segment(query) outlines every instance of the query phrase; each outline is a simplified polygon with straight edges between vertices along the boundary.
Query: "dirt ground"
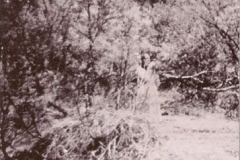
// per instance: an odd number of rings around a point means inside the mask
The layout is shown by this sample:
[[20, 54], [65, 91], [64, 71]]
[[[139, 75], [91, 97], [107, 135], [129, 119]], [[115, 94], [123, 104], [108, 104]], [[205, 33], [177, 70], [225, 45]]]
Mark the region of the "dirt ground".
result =
[[158, 159], [160, 154], [161, 160], [239, 160], [239, 122], [232, 120], [227, 120], [222, 116], [210, 114], [203, 117], [185, 116], [166, 116], [162, 117], [160, 124], [156, 124], [156, 128], [161, 135], [162, 142], [160, 151], [155, 152], [159, 155], [152, 155], [152, 159]]

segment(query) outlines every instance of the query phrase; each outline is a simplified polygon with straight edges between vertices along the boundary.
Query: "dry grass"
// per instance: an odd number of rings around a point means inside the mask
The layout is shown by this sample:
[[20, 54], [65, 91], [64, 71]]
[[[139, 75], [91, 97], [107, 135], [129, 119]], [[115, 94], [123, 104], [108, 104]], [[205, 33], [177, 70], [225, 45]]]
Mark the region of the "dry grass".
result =
[[45, 158], [50, 159], [63, 159], [61, 160], [70, 159], [72, 160], [77, 159], [127, 159], [147, 159], [159, 150], [160, 144], [157, 132], [154, 132], [154, 128], [148, 120], [139, 115], [133, 115], [131, 112], [122, 110], [115, 111], [103, 110], [93, 111], [89, 116], [80, 118], [76, 116], [72, 118], [67, 118], [61, 121], [55, 121], [50, 129], [44, 132], [53, 134], [52, 142], [45, 154]]

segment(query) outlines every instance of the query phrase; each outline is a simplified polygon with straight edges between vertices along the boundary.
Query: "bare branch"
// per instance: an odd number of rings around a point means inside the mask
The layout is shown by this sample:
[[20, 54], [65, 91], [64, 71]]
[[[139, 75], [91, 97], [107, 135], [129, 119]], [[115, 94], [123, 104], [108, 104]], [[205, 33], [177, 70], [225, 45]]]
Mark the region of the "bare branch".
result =
[[198, 80], [196, 77], [200, 75], [212, 72], [214, 71], [202, 71], [193, 75], [187, 76], [179, 76], [167, 74], [163, 74], [163, 76], [165, 76], [167, 78], [184, 79], [193, 79]]
[[79, 29], [78, 29], [73, 25], [71, 26], [80, 34], [84, 36], [89, 39], [89, 38], [88, 34], [87, 34], [83, 32]]
[[51, 106], [55, 109], [63, 114], [63, 117], [66, 117], [68, 114], [68, 112], [62, 108], [62, 107], [57, 105], [52, 102], [48, 102], [48, 106]]
[[[219, 27], [217, 23], [212, 22], [208, 20], [202, 16], [199, 17], [206, 22], [208, 24], [209, 24], [210, 27], [213, 27], [218, 30], [219, 33], [222, 38], [225, 39], [227, 38], [229, 42], [226, 42], [226, 44], [229, 48], [231, 51], [233, 57], [238, 63], [239, 61], [239, 59], [237, 55], [236, 55], [238, 50], [240, 49], [239, 45], [238, 44], [232, 37], [228, 32]], [[236, 49], [233, 48], [233, 44], [236, 48]]]
[[240, 84], [236, 85], [234, 85], [222, 88], [216, 88], [204, 87], [203, 90], [209, 91], [222, 92], [223, 92], [234, 89], [238, 89], [240, 86]]
[[211, 72], [214, 72], [212, 71], [202, 71], [200, 72], [190, 76], [182, 76], [181, 78], [185, 79], [192, 78], [199, 76], [199, 75]]

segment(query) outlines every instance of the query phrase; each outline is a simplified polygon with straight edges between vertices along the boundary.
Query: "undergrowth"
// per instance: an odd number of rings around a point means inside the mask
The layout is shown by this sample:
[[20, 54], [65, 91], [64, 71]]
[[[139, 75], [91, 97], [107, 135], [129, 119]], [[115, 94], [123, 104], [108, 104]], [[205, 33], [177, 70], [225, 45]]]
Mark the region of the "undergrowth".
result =
[[159, 138], [155, 135], [159, 135], [153, 131], [154, 128], [148, 120], [136, 115], [133, 115], [127, 111], [120, 110], [113, 112], [109, 110], [99, 110], [86, 117], [73, 116], [72, 118], [67, 118], [62, 121], [56, 121], [50, 129], [45, 131], [45, 134], [52, 134], [52, 142], [47, 148], [44, 154], [45, 159], [55, 159], [64, 160], [69, 159], [73, 160], [84, 159], [99, 159], [97, 160], [106, 159], [137, 159], [148, 159], [152, 152], [160, 149], [160, 143]]

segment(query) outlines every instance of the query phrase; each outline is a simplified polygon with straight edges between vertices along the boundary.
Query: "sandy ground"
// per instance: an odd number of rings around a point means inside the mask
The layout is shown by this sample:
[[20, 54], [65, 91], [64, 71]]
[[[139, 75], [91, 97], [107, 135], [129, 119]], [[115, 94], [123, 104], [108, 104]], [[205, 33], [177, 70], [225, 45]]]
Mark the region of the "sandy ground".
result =
[[239, 160], [239, 125], [238, 121], [228, 120], [223, 117], [214, 115], [208, 115], [203, 117], [183, 116], [166, 116], [162, 117], [162, 121], [157, 125], [157, 129], [161, 135], [163, 141], [161, 145], [161, 150], [159, 151], [161, 156], [161, 160]]

